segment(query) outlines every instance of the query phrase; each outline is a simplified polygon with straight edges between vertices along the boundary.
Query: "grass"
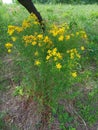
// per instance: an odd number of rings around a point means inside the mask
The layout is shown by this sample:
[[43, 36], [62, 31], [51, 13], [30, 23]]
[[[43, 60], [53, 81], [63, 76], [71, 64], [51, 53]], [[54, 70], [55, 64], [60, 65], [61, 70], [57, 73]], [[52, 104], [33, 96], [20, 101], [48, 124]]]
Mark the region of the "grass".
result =
[[[72, 29], [73, 31], [78, 28], [79, 29], [84, 29], [88, 35], [90, 44], [86, 56], [88, 57], [84, 57], [84, 62], [82, 69], [87, 72], [86, 73], [87, 77], [82, 81], [84, 82], [80, 82], [79, 85], [80, 86], [82, 85], [83, 90], [80, 91], [86, 91], [82, 93], [85, 95], [82, 95], [78, 96], [76, 105], [76, 108], [79, 113], [78, 114], [84, 119], [87, 124], [94, 124], [97, 120], [98, 119], [96, 115], [98, 112], [96, 113], [91, 113], [97, 110], [96, 107], [92, 108], [91, 106], [97, 104], [98, 102], [98, 98], [97, 94], [98, 90], [98, 80], [97, 82], [98, 76], [98, 67], [97, 69], [98, 63], [98, 44], [98, 33], [97, 29], [98, 25], [98, 11], [97, 4], [91, 5], [60, 5], [62, 4], [54, 5], [44, 5], [38, 4], [36, 6], [45, 20], [46, 22], [46, 26], [51, 24], [54, 23], [58, 25], [58, 26], [65, 22], [67, 22]], [[0, 81], [1, 83], [3, 75], [6, 71], [6, 74], [8, 69], [4, 67], [5, 65], [3, 61], [7, 55], [6, 48], [5, 50], [4, 44], [9, 41], [9, 37], [6, 32], [7, 32], [7, 27], [9, 24], [12, 25], [21, 25], [23, 19], [28, 17], [28, 12], [22, 7], [18, 5], [0, 5], [0, 20], [1, 18], [0, 25], [0, 35], [1, 33], [0, 42], [0, 72], [4, 72], [0, 74]], [[73, 121], [73, 117], [69, 117], [68, 113], [65, 112], [57, 118], [61, 121], [63, 125], [61, 126], [63, 130], [65, 130], [64, 128], [63, 119], [70, 124], [71, 121]], [[0, 91], [2, 91], [7, 90], [3, 87], [8, 85], [7, 81], [5, 79], [4, 83], [0, 84]], [[4, 117], [1, 117], [0, 120], [2, 123], [0, 127], [4, 127], [4, 123], [2, 119]], [[71, 98], [76, 96], [77, 94], [78, 93], [73, 93]], [[63, 111], [63, 107], [62, 109], [60, 105], [59, 111]], [[68, 128], [71, 130], [73, 129], [75, 130], [74, 126], [72, 127]], [[10, 55], [12, 59], [15, 56], [11, 55]], [[78, 66], [80, 67], [79, 70], [82, 66]], [[16, 74], [17, 76], [17, 72], [16, 70]], [[95, 104], [92, 103], [95, 102]]]

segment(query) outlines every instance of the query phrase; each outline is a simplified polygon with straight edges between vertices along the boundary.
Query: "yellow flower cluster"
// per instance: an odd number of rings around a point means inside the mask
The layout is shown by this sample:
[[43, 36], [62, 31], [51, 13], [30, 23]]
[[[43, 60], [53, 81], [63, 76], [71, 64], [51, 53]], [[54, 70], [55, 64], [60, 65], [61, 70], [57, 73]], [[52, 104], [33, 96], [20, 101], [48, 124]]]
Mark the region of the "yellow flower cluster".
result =
[[23, 21], [22, 26], [20, 26], [22, 27], [9, 25], [8, 28], [8, 34], [11, 35], [12, 35], [15, 31], [19, 33], [21, 32], [25, 29], [31, 27], [31, 25], [35, 24], [39, 24], [38, 20], [36, 16], [35, 14], [34, 16], [33, 12], [30, 16], [29, 18], [28, 16], [28, 19]]
[[13, 44], [9, 42], [5, 44], [5, 46], [7, 49], [8, 53], [12, 52], [11, 51], [12, 46], [13, 48]]
[[31, 25], [31, 24], [28, 20], [24, 20], [22, 24], [22, 28], [25, 29], [30, 27]]
[[64, 34], [66, 30], [65, 29], [67, 28], [63, 27], [59, 27], [55, 25], [53, 25], [53, 26], [49, 33], [53, 35], [54, 37], [58, 35], [63, 35]]
[[16, 26], [15, 29], [15, 31], [19, 33], [23, 31], [23, 28], [18, 26]]
[[37, 36], [38, 40], [42, 40], [43, 38], [43, 34], [38, 34]]
[[31, 42], [36, 41], [36, 37], [33, 35], [28, 35], [30, 36], [27, 35], [22, 37], [24, 38], [23, 39], [26, 44], [29, 43], [33, 43]]
[[[39, 24], [39, 23], [36, 16], [33, 14], [31, 14], [29, 18], [26, 20], [24, 20], [21, 27], [17, 26], [15, 26], [9, 25], [8, 28], [8, 34], [11, 35], [15, 32], [15, 31], [19, 33], [23, 31], [25, 29], [31, 27], [31, 23], [32, 24], [36, 23], [34, 24]], [[34, 20], [32, 20], [33, 18]], [[33, 21], [33, 23], [31, 22]]]
[[23, 36], [23, 39], [26, 44], [25, 44], [27, 47], [28, 43], [31, 43], [34, 47], [34, 45], [38, 44], [38, 46], [41, 46], [46, 44], [48, 49], [52, 44], [52, 43], [51, 39], [47, 36], [42, 35], [44, 34], [39, 34], [35, 33], [34, 35], [29, 35]]
[[50, 42], [50, 38], [47, 36], [45, 36], [44, 41], [46, 43]]
[[69, 30], [69, 27], [66, 23], [63, 27], [63, 25], [60, 27], [59, 27], [55, 25], [53, 26], [49, 33], [53, 35], [54, 37], [58, 36], [58, 41], [60, 41], [69, 40], [71, 37], [72, 36], [68, 34], [64, 34]]
[[46, 56], [46, 60], [49, 61], [51, 57], [52, 58], [53, 58], [54, 61], [56, 61], [56, 68], [60, 70], [62, 67], [61, 63], [57, 62], [57, 61], [62, 59], [62, 56], [60, 52], [57, 52], [57, 48], [52, 48], [54, 49], [50, 50], [47, 51], [48, 55]]
[[59, 41], [63, 41], [66, 40], [66, 41], [70, 39], [72, 37], [70, 35], [66, 35], [64, 38], [64, 35], [60, 35], [58, 38]]
[[11, 35], [13, 34], [15, 30], [15, 26], [9, 25], [8, 28], [8, 34]]
[[39, 22], [37, 17], [34, 13], [30, 13], [32, 14], [28, 17], [27, 21], [33, 25], [39, 25]]
[[62, 57], [62, 56], [60, 52], [57, 52], [57, 48], [52, 48], [54, 49], [50, 50], [47, 51], [48, 55], [46, 56], [46, 60], [50, 60], [48, 59], [53, 58], [55, 62], [56, 61], [60, 59], [61, 61]]
[[23, 31], [23, 28], [21, 27], [9, 25], [8, 28], [8, 34], [11, 35], [12, 35], [15, 31], [19, 33]]
[[81, 37], [85, 39], [87, 39], [87, 35], [85, 31], [80, 31]]
[[45, 42], [49, 42], [50, 43], [51, 42], [49, 38], [46, 37], [44, 38], [43, 34], [39, 34], [35, 33], [34, 35], [29, 35], [23, 36], [23, 40], [24, 40], [26, 46], [29, 44], [27, 43], [31, 43], [31, 45], [36, 46], [34, 45], [38, 44], [38, 46], [42, 46], [41, 42], [42, 43]]
[[[68, 24], [65, 23], [62, 25], [61, 26], [53, 25], [52, 28], [47, 31], [43, 34], [42, 32], [38, 32], [38, 27], [36, 32], [35, 24], [39, 24], [37, 17], [33, 14], [31, 14], [29, 18], [26, 20], [24, 20], [21, 26], [22, 27], [17, 26], [13, 26], [9, 25], [8, 28], [8, 34], [11, 35], [11, 40], [14, 42], [16, 41], [16, 38], [14, 35], [12, 35], [14, 32], [18, 32], [18, 33], [22, 32], [24, 34], [19, 36], [21, 37], [17, 37], [17, 39], [21, 40], [25, 46], [26, 47], [30, 45], [32, 51], [31, 53], [33, 54], [34, 58], [34, 65], [38, 66], [43, 63], [42, 60], [42, 59], [46, 61], [45, 63], [48, 64], [49, 62], [50, 66], [52, 64], [54, 65], [56, 69], [60, 70], [61, 68], [65, 69], [63, 68], [68, 65], [68, 68], [69, 66], [72, 70], [72, 67], [76, 65], [74, 65], [72, 66], [68, 64], [73, 63], [81, 58], [81, 55], [80, 55], [78, 50], [76, 49], [74, 45], [72, 45], [74, 47], [71, 47], [71, 46], [72, 40], [76, 45], [77, 43], [77, 38], [79, 41], [79, 38], [81, 43], [82, 39], [81, 41], [82, 38], [85, 42], [87, 38], [87, 35], [85, 31], [78, 31], [73, 33], [71, 29], [70, 31]], [[11, 48], [13, 47], [13, 44], [10, 43], [6, 43], [5, 45], [8, 50], [8, 52], [11, 52]], [[74, 73], [71, 73], [72, 77], [77, 77], [77, 73], [76, 72], [72, 72]], [[82, 46], [78, 45], [80, 46], [80, 50], [84, 51], [85, 49], [85, 47], [81, 45]], [[28, 35], [26, 35], [26, 28], [27, 30]], [[32, 27], [33, 25], [34, 29], [33, 31]], [[65, 52], [67, 49], [67, 55]], [[70, 61], [66, 62], [67, 58], [68, 60]], [[30, 28], [30, 31], [27, 29]], [[67, 56], [69, 57], [66, 58], [66, 55]], [[75, 42], [76, 40], [76, 43]], [[74, 49], [71, 49], [72, 48]]]
[[38, 21], [38, 20], [37, 16], [33, 13], [31, 13], [31, 14], [28, 18], [28, 20], [32, 20], [32, 19], [36, 21]]
[[80, 58], [81, 58], [81, 56], [76, 49], [75, 47], [75, 49], [67, 50], [67, 53], [71, 54], [70, 55], [70, 59], [74, 59], [75, 57]]
[[76, 36], [81, 36], [81, 38], [86, 39], [87, 39], [87, 35], [86, 32], [81, 30], [81, 31], [76, 32]]
[[43, 42], [47, 44], [47, 48], [49, 48], [52, 44], [52, 40], [47, 36], [45, 36], [43, 40]]

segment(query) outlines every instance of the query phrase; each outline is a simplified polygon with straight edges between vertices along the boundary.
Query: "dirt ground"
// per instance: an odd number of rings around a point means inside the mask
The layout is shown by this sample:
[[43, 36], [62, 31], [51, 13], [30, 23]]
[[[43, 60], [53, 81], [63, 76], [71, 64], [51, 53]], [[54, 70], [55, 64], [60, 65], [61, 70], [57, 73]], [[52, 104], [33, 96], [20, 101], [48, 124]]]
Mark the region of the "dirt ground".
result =
[[[41, 119], [41, 115], [39, 111], [38, 106], [33, 100], [29, 102], [24, 98], [17, 97], [13, 96], [13, 91], [14, 87], [9, 88], [6, 92], [0, 92], [0, 112], [4, 113], [4, 117], [3, 118], [5, 123], [5, 127], [1, 130], [60, 130], [59, 125], [58, 119], [56, 117], [53, 123], [51, 124], [51, 128], [45, 128], [39, 129], [39, 127], [38, 127], [40, 124]], [[98, 124], [96, 124], [90, 128], [89, 127], [86, 129], [82, 124], [78, 126], [77, 130], [94, 130], [98, 130]], [[18, 127], [15, 127], [16, 126]]]

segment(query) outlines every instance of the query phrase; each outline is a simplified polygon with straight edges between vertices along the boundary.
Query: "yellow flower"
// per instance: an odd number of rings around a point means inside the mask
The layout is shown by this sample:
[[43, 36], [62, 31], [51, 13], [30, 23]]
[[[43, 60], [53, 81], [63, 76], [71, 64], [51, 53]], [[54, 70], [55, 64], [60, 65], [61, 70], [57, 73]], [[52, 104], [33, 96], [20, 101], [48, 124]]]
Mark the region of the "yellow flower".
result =
[[33, 13], [31, 13], [30, 18], [30, 19], [33, 18], [34, 20], [38, 20], [37, 16]]
[[31, 26], [29, 22], [30, 21], [24, 20], [22, 24], [23, 29], [25, 29]]
[[74, 59], [74, 53], [72, 51], [70, 54], [70, 58], [73, 59]]
[[54, 48], [52, 51], [52, 55], [55, 56], [57, 51], [57, 48]]
[[87, 37], [86, 33], [85, 35], [84, 33], [83, 38], [86, 39]]
[[5, 47], [8, 49], [13, 47], [13, 44], [9, 42], [5, 44]]
[[49, 60], [51, 56], [49, 55], [47, 55], [46, 58], [46, 60]]
[[51, 52], [51, 50], [48, 50], [47, 53], [50, 54]]
[[54, 47], [53, 52], [56, 52], [57, 50], [57, 48], [55, 48]]
[[8, 53], [11, 53], [11, 49], [8, 49]]
[[70, 39], [70, 35], [66, 35], [65, 39], [66, 37], [66, 40], [68, 40]]
[[43, 39], [43, 35], [41, 34], [40, 34], [37, 36], [39, 40]]
[[49, 37], [47, 36], [45, 36], [44, 41], [46, 43], [50, 41]]
[[62, 59], [62, 55], [58, 52], [56, 55], [59, 59]]
[[64, 36], [62, 34], [58, 39], [59, 41], [63, 41], [64, 40]]
[[81, 50], [85, 50], [85, 47], [83, 46], [81, 46]]
[[40, 23], [38, 21], [34, 21], [33, 24], [38, 25]]
[[81, 35], [82, 38], [87, 39], [87, 35], [85, 31], [80, 31]]
[[82, 56], [77, 53], [76, 55], [80, 60], [81, 57]]
[[25, 36], [23, 36], [23, 40], [27, 43], [30, 43], [34, 40], [36, 40], [36, 37], [32, 35], [28, 35], [30, 36], [27, 35]]
[[58, 35], [58, 27], [55, 25], [54, 24], [51, 31], [50, 29], [50, 32], [54, 37]]
[[35, 42], [34, 40], [32, 43], [33, 46], [37, 44], [36, 40]]
[[62, 67], [63, 66], [59, 63], [57, 63], [56, 66], [57, 69], [61, 69]]
[[60, 29], [59, 27], [58, 33], [60, 34], [64, 34], [65, 30], [64, 26], [63, 28], [62, 26]]
[[16, 37], [12, 37], [12, 40], [13, 42], [16, 41]]
[[8, 34], [11, 35], [13, 34], [15, 30], [15, 26], [9, 25], [8, 28]]
[[56, 31], [52, 31], [54, 37], [57, 36], [58, 32]]
[[42, 63], [38, 60], [35, 60], [35, 61], [34, 65], [38, 66]]
[[77, 72], [73, 72], [72, 74], [71, 72], [72, 77], [76, 78], [77, 76]]
[[22, 32], [23, 30], [23, 28], [21, 27], [16, 26], [15, 29], [18, 33]]
[[56, 55], [56, 51], [53, 51], [52, 54], [54, 57]]

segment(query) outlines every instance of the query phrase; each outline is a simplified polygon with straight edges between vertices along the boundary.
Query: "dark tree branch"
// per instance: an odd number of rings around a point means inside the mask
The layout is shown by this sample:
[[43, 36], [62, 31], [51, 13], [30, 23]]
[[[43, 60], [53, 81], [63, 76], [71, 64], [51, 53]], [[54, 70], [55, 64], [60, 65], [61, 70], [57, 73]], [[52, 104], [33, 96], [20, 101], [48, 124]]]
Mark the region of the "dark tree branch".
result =
[[43, 31], [44, 30], [43, 21], [42, 17], [38, 11], [37, 10], [32, 1], [33, 0], [18, 0], [20, 4], [24, 6], [28, 11], [30, 13], [34, 13], [37, 17], [39, 22], [42, 26]]

